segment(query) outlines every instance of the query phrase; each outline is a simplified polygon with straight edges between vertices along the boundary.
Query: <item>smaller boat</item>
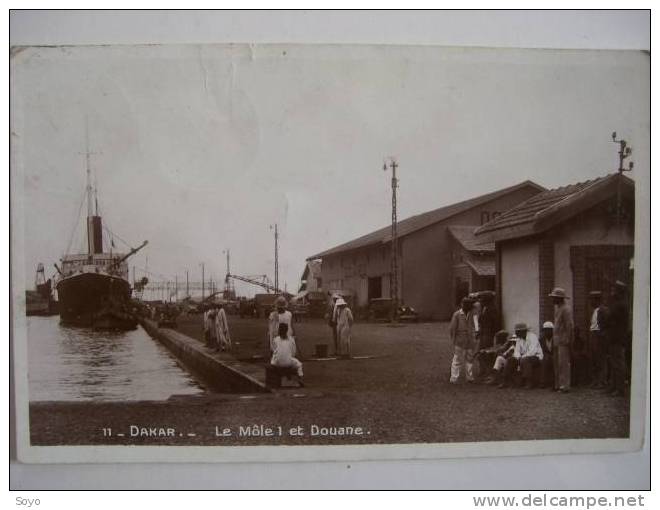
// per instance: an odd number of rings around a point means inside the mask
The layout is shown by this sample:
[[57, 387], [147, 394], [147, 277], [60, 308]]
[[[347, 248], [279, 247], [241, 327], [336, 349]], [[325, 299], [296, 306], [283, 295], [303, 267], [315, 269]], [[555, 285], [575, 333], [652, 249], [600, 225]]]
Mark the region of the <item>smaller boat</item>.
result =
[[39, 263], [37, 267], [35, 282], [35, 290], [26, 290], [26, 316], [47, 316], [58, 314], [57, 303], [53, 298], [52, 291], [52, 284], [50, 279], [46, 280], [43, 263]]

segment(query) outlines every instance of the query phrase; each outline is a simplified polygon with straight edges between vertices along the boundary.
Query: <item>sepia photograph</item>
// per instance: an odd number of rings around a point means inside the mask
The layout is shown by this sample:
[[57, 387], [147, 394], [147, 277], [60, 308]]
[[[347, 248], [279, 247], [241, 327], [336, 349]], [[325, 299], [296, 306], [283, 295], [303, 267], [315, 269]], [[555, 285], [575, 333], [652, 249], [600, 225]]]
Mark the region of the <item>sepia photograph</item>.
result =
[[509, 49], [386, 45], [254, 44], [13, 46], [10, 57], [11, 129], [11, 320], [19, 459], [26, 462], [322, 460], [431, 458], [546, 453], [635, 451], [645, 435], [650, 279], [650, 55], [637, 51]]

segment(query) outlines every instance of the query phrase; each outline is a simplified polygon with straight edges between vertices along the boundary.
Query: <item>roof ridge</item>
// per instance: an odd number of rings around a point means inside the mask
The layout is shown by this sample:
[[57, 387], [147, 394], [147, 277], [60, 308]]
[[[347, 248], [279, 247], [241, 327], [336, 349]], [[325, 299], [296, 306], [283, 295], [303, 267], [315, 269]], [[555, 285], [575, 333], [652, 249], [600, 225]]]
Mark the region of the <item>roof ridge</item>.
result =
[[[593, 196], [600, 196], [604, 191], [608, 191], [619, 182], [634, 187], [634, 181], [618, 173], [611, 173], [595, 178], [582, 181], [557, 188], [536, 195], [507, 211], [495, 219], [476, 230], [475, 235], [491, 235], [488, 239], [499, 238], [509, 238], [513, 229], [519, 232], [523, 229], [532, 229], [536, 225], [559, 214], [570, 209], [574, 204], [581, 203], [583, 199]], [[507, 234], [496, 234], [497, 231], [510, 232]]]
[[572, 185], [565, 186], [567, 187], [572, 186], [578, 187], [576, 186], [585, 185], [580, 188], [562, 197], [561, 199], [545, 208], [538, 211], [533, 215], [535, 220], [561, 207], [566, 200], [573, 199], [575, 196], [586, 192], [597, 185], [602, 185], [617, 175], [616, 173], [614, 174], [610, 174], [597, 178], [579, 182]]
[[[405, 229], [412, 226], [410, 231], [399, 232], [401, 237], [409, 234], [436, 222], [445, 220], [463, 212], [467, 208], [477, 206], [495, 199], [500, 196], [517, 190], [530, 185], [541, 192], [548, 191], [544, 187], [528, 179], [527, 179], [518, 183], [493, 191], [457, 202], [444, 205], [428, 211], [409, 216], [398, 222], [398, 227]], [[360, 248], [374, 244], [388, 242], [391, 235], [389, 224], [363, 235], [312, 255], [307, 259], [321, 258], [325, 255]], [[421, 226], [414, 226], [415, 222], [411, 220], [427, 217], [431, 219], [438, 214], [442, 215], [443, 209], [446, 215], [429, 223]], [[350, 246], [360, 240], [364, 243], [357, 246]]]
[[569, 188], [582, 186], [581, 188], [565, 195], [552, 204], [542, 208], [533, 214], [533, 220], [528, 219], [514, 221], [513, 224], [523, 223], [536, 220], [548, 210], [553, 210], [558, 205], [574, 196], [578, 193], [585, 191], [595, 185], [608, 181], [618, 175], [618, 173], [611, 173], [603, 176], [549, 189], [531, 197], [523, 202], [504, 212], [500, 216], [481, 226], [476, 231], [476, 235], [497, 229], [498, 224], [503, 222], [506, 218], [511, 218], [518, 214], [527, 207], [537, 205], [544, 200], [551, 201], [557, 199], [556, 193]]

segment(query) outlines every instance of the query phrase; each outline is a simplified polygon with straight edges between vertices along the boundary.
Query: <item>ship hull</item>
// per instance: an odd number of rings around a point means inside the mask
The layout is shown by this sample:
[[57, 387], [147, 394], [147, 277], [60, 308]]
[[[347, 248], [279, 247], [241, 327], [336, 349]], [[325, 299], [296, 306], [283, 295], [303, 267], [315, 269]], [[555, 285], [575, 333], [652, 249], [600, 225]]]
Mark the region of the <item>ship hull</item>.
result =
[[122, 278], [101, 273], [86, 272], [69, 276], [59, 281], [57, 287], [60, 319], [63, 324], [101, 329], [134, 329], [137, 323], [129, 312], [131, 290], [129, 282]]

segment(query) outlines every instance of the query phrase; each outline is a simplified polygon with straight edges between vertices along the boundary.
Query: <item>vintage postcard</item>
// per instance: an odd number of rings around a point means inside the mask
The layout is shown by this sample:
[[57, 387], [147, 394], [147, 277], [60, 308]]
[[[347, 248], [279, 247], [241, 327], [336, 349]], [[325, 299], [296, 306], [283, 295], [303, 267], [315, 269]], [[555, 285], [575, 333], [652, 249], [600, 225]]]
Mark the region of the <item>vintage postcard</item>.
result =
[[645, 436], [649, 334], [650, 217], [650, 57], [643, 52], [485, 49], [408, 46], [238, 45], [13, 47], [11, 55], [11, 318], [19, 459], [25, 462], [362, 460], [627, 451], [639, 449]]

